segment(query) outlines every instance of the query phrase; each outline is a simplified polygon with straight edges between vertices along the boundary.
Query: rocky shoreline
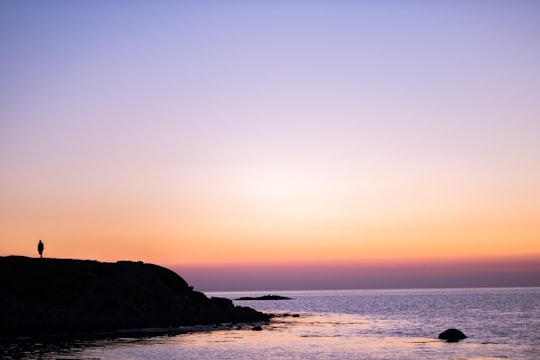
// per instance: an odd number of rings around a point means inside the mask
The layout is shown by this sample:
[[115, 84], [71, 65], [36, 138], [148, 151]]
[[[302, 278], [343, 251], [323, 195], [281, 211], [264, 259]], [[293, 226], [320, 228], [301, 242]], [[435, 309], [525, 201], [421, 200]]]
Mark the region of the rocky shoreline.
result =
[[214, 297], [210, 298], [188, 285], [183, 278], [170, 270], [156, 265], [139, 262], [123, 261], [115, 263], [105, 263], [87, 260], [29, 258], [18, 256], [0, 257], [0, 337], [35, 336], [76, 333], [82, 334], [109, 333], [129, 329], [151, 330], [156, 329], [161, 332], [180, 331], [182, 326], [267, 322], [271, 316], [248, 307], [236, 306], [228, 299]]

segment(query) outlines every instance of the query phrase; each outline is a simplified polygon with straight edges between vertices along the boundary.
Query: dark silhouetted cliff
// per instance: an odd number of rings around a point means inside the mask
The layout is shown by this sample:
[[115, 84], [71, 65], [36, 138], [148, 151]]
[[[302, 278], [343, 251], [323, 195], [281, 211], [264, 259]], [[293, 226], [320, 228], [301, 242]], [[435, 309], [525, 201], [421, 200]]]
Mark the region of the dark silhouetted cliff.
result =
[[45, 259], [10, 256], [0, 258], [0, 336], [9, 336], [82, 332], [111, 331], [130, 328], [169, 327], [184, 325], [251, 322], [268, 320], [269, 316], [246, 307], [234, 306], [231, 300], [220, 298], [208, 298], [202, 293], [194, 291], [182, 278], [172, 271], [156, 265], [124, 261], [113, 263], [65, 259]]

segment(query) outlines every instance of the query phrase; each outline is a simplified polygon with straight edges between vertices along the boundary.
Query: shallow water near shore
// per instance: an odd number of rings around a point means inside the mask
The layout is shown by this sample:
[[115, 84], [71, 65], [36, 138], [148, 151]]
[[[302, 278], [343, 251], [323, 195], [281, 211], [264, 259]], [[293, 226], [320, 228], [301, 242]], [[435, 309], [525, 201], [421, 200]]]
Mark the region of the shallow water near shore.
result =
[[[197, 331], [178, 334], [131, 338], [127, 336], [111, 339], [73, 340], [52, 344], [40, 343], [16, 344], [2, 349], [2, 358], [52, 359], [155, 359], [159, 360], [178, 359], [264, 359], [286, 358], [291, 359], [346, 359], [351, 358], [376, 359], [538, 359], [540, 355], [540, 288], [502, 288], [495, 289], [366, 290], [209, 293], [207, 295], [234, 298], [278, 293], [294, 299], [269, 301], [236, 301], [236, 305], [249, 306], [259, 310], [279, 314], [261, 331], [252, 331], [253, 326], [235, 327], [187, 329]], [[436, 339], [439, 332], [452, 327], [462, 330], [469, 338], [457, 343], [447, 343]]]

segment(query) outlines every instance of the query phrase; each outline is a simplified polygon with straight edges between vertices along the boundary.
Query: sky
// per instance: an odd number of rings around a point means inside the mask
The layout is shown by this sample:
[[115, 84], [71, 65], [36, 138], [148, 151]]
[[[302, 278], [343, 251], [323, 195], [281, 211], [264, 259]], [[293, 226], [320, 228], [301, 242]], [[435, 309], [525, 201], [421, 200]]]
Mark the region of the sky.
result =
[[301, 1], [4, 1], [0, 4], [0, 255], [36, 256], [38, 239], [45, 243], [44, 256], [108, 261], [131, 260], [170, 266], [201, 290], [218, 290], [454, 286], [540, 286], [540, 1]]

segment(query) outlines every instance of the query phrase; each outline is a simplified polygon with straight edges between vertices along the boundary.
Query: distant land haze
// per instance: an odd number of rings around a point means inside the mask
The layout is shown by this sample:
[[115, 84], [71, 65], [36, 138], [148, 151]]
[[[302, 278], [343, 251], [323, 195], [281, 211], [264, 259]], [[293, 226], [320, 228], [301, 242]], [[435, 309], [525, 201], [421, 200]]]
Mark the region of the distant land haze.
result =
[[469, 259], [409, 261], [392, 261], [344, 263], [302, 264], [280, 263], [269, 264], [217, 265], [186, 266], [180, 265], [169, 265], [172, 269], [186, 278], [198, 288], [204, 291], [283, 290], [363, 289], [443, 288], [478, 287], [519, 287], [540, 286], [540, 257], [523, 257], [519, 258], [479, 259]]

